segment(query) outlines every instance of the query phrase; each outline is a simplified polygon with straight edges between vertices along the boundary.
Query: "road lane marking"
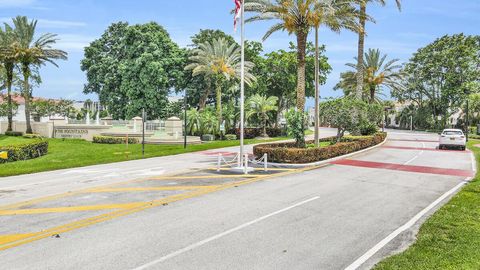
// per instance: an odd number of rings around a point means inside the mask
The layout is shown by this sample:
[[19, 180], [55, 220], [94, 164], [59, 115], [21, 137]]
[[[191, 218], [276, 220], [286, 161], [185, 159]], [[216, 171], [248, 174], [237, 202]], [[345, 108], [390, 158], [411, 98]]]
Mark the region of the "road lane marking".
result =
[[[295, 173], [291, 171], [283, 172], [276, 174], [265, 175], [258, 177], [225, 184], [217, 186], [217, 188], [196, 190], [191, 192], [183, 193], [171, 196], [161, 199], [143, 203], [141, 206], [134, 208], [130, 208], [118, 210], [88, 218], [79, 220], [71, 223], [65, 224], [52, 228], [41, 231], [36, 233], [30, 234], [24, 238], [15, 240], [15, 241], [0, 244], [0, 251], [12, 248], [35, 241], [47, 238], [53, 235], [71, 231], [103, 222], [138, 212], [166, 204], [192, 198], [219, 191], [234, 187], [237, 187], [273, 178], [276, 178]], [[308, 171], [319, 168], [324, 166], [317, 167], [299, 169], [294, 172]]]
[[218, 186], [212, 185], [206, 185], [204, 186], [172, 186], [150, 187], [138, 187], [116, 188], [99, 188], [87, 190], [84, 191], [84, 193], [106, 193], [127, 192], [132, 192], [155, 191], [175, 191], [190, 190], [203, 189], [214, 188]]
[[76, 206], [62, 207], [42, 208], [20, 209], [4, 210], [0, 211], [0, 216], [15, 215], [29, 215], [36, 214], [59, 213], [73, 212], [92, 211], [104, 210], [115, 209], [129, 209], [141, 206], [148, 202], [133, 202], [135, 203], [113, 204], [94, 205]]
[[[408, 165], [409, 164], [415, 160], [421, 155], [424, 153], [424, 150], [421, 150], [418, 154], [411, 159], [404, 163], [404, 165]], [[425, 144], [426, 143], [422, 142], [422, 147], [425, 148]]]
[[360, 257], [347, 267], [346, 266], [345, 270], [354, 270], [358, 268], [362, 265], [369, 259], [373, 256], [381, 249], [403, 232], [409, 229], [414, 225], [424, 216], [444, 200], [448, 197], [453, 194], [457, 191], [469, 181], [472, 177], [469, 177], [445, 193], [440, 197], [432, 203], [417, 214], [405, 224], [398, 228], [386, 237]]
[[471, 152], [472, 151], [467, 150], [463, 151], [455, 150], [442, 150], [435, 148], [430, 148], [416, 147], [412, 147], [394, 146], [382, 146], [382, 148], [390, 149], [407, 150], [419, 150], [430, 151], [443, 152], [450, 153], [450, 152], [454, 153], [467, 154]]
[[474, 174], [474, 172], [470, 170], [453, 169], [434, 167], [421, 166], [413, 165], [406, 165], [391, 163], [386, 163], [376, 162], [357, 160], [349, 160], [348, 159], [331, 162], [331, 164], [347, 166], [362, 167], [366, 168], [381, 169], [400, 171], [420, 173], [433, 174], [446, 175], [468, 177], [472, 177]]
[[290, 206], [282, 209], [263, 216], [261, 217], [228, 230], [218, 234], [195, 243], [188, 246], [166, 255], [158, 259], [133, 269], [134, 270], [141, 270], [146, 269], [160, 263], [194, 249], [213, 241], [228, 235], [262, 221], [271, 217], [277, 215], [315, 200], [321, 198], [317, 196], [312, 198], [311, 198]]
[[145, 179], [142, 180], [179, 180], [186, 179], [184, 180], [191, 179], [218, 179], [227, 178], [225, 179], [232, 178], [253, 178], [262, 176], [264, 175], [257, 175], [251, 174], [247, 175], [243, 174], [237, 174], [233, 175], [207, 175], [189, 176], [185, 176], [161, 177], [153, 177]]
[[432, 140], [416, 139], [389, 139], [389, 141], [395, 141], [412, 142], [425, 142], [438, 143], [438, 140]]

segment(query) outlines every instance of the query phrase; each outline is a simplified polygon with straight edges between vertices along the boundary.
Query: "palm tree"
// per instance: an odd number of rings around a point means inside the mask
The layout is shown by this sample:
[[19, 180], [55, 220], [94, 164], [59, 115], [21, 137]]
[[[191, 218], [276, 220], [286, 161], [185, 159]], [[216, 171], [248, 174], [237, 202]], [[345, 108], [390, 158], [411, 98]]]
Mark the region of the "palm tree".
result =
[[57, 67], [59, 66], [53, 61], [57, 59], [67, 60], [67, 53], [64, 51], [52, 48], [52, 45], [58, 41], [56, 34], [46, 33], [48, 34], [42, 34], [38, 39], [34, 39], [37, 21], [35, 20], [28, 21], [27, 17], [23, 16], [17, 16], [13, 21], [15, 28], [14, 32], [17, 40], [14, 47], [15, 57], [18, 61], [23, 77], [23, 96], [25, 100], [26, 133], [31, 135], [32, 131], [30, 120], [30, 109], [31, 89], [29, 81], [31, 76], [32, 66], [39, 66], [50, 63]]
[[310, 20], [314, 17], [313, 12], [316, 0], [244, 0], [245, 4], [245, 11], [257, 14], [247, 19], [246, 22], [269, 20], [277, 20], [281, 21], [272, 26], [263, 37], [264, 41], [275, 32], [280, 31], [286, 31], [290, 34], [295, 34], [297, 41], [297, 86], [296, 90], [297, 98], [296, 106], [299, 111], [304, 111], [305, 103], [305, 78], [306, 56], [306, 50], [307, 38], [312, 24]]
[[248, 108], [247, 114], [247, 118], [251, 118], [252, 116], [256, 116], [261, 121], [263, 130], [263, 137], [268, 137], [266, 130], [267, 124], [270, 117], [269, 113], [273, 111], [277, 111], [278, 109], [277, 105], [278, 98], [274, 96], [267, 97], [259, 95], [260, 94], [255, 94], [248, 99], [247, 104]]
[[187, 120], [186, 118], [187, 124], [187, 134], [194, 135], [201, 129], [202, 120], [200, 111], [195, 108], [192, 108], [187, 111]]
[[[405, 75], [405, 74], [402, 70], [402, 65], [396, 63], [400, 60], [398, 59], [394, 59], [386, 61], [388, 56], [386, 54], [382, 55], [379, 49], [369, 49], [367, 53], [364, 54], [364, 59], [362, 69], [365, 73], [362, 75], [363, 81], [362, 96], [367, 99], [371, 103], [375, 102], [378, 95], [383, 87], [389, 88], [391, 91], [401, 89], [402, 85], [401, 82]], [[353, 95], [352, 90], [357, 88], [356, 80], [357, 76], [357, 73], [353, 71], [349, 71], [341, 74], [341, 81], [337, 84], [336, 89], [340, 88], [344, 90], [346, 96]], [[347, 63], [346, 65], [356, 70], [358, 65], [354, 63]]]
[[[357, 70], [357, 74], [356, 81], [357, 79], [356, 92], [356, 97], [360, 99], [362, 95], [363, 89], [363, 80], [364, 82], [363, 76], [364, 72], [363, 71], [363, 59], [365, 43], [365, 30], [367, 17], [367, 13], [366, 8], [368, 3], [372, 2], [376, 2], [385, 7], [386, 1], [384, 0], [358, 0], [360, 8], [359, 21], [360, 26], [363, 30], [359, 32], [358, 38], [358, 42], [357, 67], [356, 65]], [[398, 9], [401, 10], [401, 0], [395, 0]]]
[[[240, 78], [241, 66], [241, 59], [240, 48], [234, 43], [229, 43], [225, 38], [220, 38], [212, 41], [200, 44], [198, 48], [193, 50], [189, 59], [192, 63], [186, 66], [184, 70], [192, 70], [192, 76], [197, 76], [202, 75], [208, 78], [211, 78], [215, 85], [216, 93], [216, 110], [219, 126], [222, 122], [222, 86], [224, 82]], [[245, 82], [249, 85], [257, 79], [250, 72], [254, 65], [251, 62], [245, 61]]]
[[358, 12], [353, 6], [352, 0], [317, 0], [315, 3], [311, 19], [312, 25], [315, 29], [315, 122], [314, 141], [317, 148], [319, 144], [319, 81], [319, 27], [324, 26], [334, 32], [339, 34], [342, 29], [347, 29], [356, 32], [360, 32], [359, 26], [355, 19], [358, 17]]
[[8, 124], [7, 131], [12, 131], [13, 115], [13, 106], [11, 93], [14, 76], [14, 69], [17, 62], [17, 59], [14, 52], [14, 48], [16, 40], [13, 28], [7, 24], [4, 24], [4, 29], [0, 28], [0, 61], [3, 65], [5, 73], [5, 86], [7, 90], [8, 114]]

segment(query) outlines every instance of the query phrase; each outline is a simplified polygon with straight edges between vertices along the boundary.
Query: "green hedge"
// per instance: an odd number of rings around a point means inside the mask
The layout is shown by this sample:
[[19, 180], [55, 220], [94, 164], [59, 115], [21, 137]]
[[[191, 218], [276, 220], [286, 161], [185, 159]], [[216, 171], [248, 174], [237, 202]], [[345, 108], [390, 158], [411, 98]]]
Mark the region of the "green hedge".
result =
[[[126, 142], [126, 137], [121, 137], [103, 136], [94, 136], [93, 139], [93, 143], [102, 144], [125, 144]], [[138, 144], [139, 142], [140, 141], [136, 138], [128, 138], [128, 144]]]
[[13, 131], [6, 131], [5, 134], [7, 136], [14, 136], [16, 137], [23, 136], [23, 132]]
[[233, 140], [237, 140], [237, 135], [233, 134], [226, 134], [225, 136], [225, 140], [229, 141]]
[[40, 140], [34, 140], [28, 143], [11, 146], [0, 146], [0, 152], [8, 152], [8, 159], [4, 160], [5, 159], [0, 159], [0, 163], [4, 163], [16, 161], [23, 160], [33, 159], [48, 154], [48, 141]]
[[[254, 154], [257, 158], [261, 158], [264, 154], [268, 154], [268, 160], [272, 162], [281, 163], [302, 164], [320, 161], [344, 155], [374, 146], [384, 141], [386, 137], [386, 133], [377, 133], [371, 136], [345, 137], [341, 142], [328, 146], [317, 148], [295, 148], [293, 143], [262, 144], [260, 145], [254, 146]], [[334, 141], [336, 137], [330, 137], [328, 138], [321, 139], [321, 141]], [[305, 142], [310, 145], [313, 141], [309, 141]]]

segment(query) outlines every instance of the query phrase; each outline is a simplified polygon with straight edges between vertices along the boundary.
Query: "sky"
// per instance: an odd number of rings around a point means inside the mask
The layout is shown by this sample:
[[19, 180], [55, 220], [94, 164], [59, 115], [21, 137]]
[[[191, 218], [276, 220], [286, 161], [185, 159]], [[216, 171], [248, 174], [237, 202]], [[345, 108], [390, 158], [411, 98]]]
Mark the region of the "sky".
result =
[[[134, 0], [0, 0], [0, 21], [10, 23], [13, 16], [22, 15], [38, 20], [37, 33], [55, 33], [59, 35], [57, 47], [68, 52], [68, 61], [58, 61], [59, 68], [49, 65], [41, 68], [42, 84], [34, 90], [34, 96], [71, 99], [75, 100], [96, 99], [93, 95], [84, 95], [82, 91], [87, 76], [80, 69], [80, 62], [83, 57], [83, 48], [101, 35], [110, 24], [120, 21], [125, 21], [134, 24], [154, 21], [165, 27], [174, 41], [182, 47], [191, 44], [190, 38], [201, 29], [220, 29], [240, 40], [239, 33], [233, 32], [233, 20], [230, 10], [234, 7], [233, 0]], [[397, 10], [393, 0], [388, 0], [385, 8], [375, 4], [369, 5], [367, 12], [375, 18], [376, 22], [367, 24], [366, 48], [378, 48], [390, 58], [398, 58], [403, 64], [420, 48], [432, 42], [437, 38], [447, 34], [464, 33], [470, 35], [480, 35], [480, 0], [402, 0], [402, 11]], [[333, 69], [326, 83], [320, 89], [322, 98], [341, 96], [342, 92], [332, 90], [339, 79], [340, 73], [349, 69], [344, 63], [352, 62], [357, 50], [357, 35], [346, 31], [336, 35], [324, 29], [320, 31], [320, 43], [326, 45], [326, 54]], [[285, 32], [277, 32], [263, 43], [265, 53], [280, 49], [287, 49], [290, 41], [295, 41], [294, 37]], [[274, 21], [246, 24], [246, 39], [261, 41], [264, 34]], [[307, 106], [312, 106], [312, 100], [308, 100]], [[309, 38], [313, 42], [313, 33]]]

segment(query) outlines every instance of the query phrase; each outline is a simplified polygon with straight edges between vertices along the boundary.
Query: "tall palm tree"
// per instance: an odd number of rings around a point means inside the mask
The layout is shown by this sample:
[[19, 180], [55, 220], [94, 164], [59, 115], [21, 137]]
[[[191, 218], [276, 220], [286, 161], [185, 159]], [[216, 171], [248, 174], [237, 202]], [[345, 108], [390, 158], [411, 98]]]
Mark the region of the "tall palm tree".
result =
[[[241, 74], [241, 57], [240, 48], [234, 43], [229, 43], [225, 38], [220, 38], [212, 41], [200, 44], [198, 48], [193, 50], [189, 59], [192, 63], [185, 67], [185, 70], [191, 70], [193, 76], [197, 76], [202, 75], [206, 77], [211, 78], [215, 85], [216, 93], [216, 112], [219, 124], [219, 126], [222, 122], [222, 87], [225, 82], [234, 79], [239, 79]], [[245, 82], [249, 85], [257, 79], [250, 72], [254, 65], [251, 62], [245, 61]]]
[[307, 39], [311, 26], [311, 21], [316, 0], [244, 0], [245, 10], [256, 14], [245, 21], [250, 22], [268, 20], [277, 20], [281, 21], [272, 26], [266, 33], [262, 39], [265, 40], [274, 33], [278, 31], [286, 31], [290, 34], [295, 34], [297, 41], [297, 86], [296, 90], [297, 98], [296, 106], [299, 111], [304, 111], [305, 103], [305, 78], [306, 56], [306, 49]]
[[353, 6], [353, 0], [317, 0], [314, 5], [314, 10], [312, 13], [311, 23], [315, 30], [315, 122], [314, 141], [317, 148], [319, 145], [319, 97], [320, 93], [319, 84], [319, 28], [323, 26], [332, 31], [339, 34], [342, 29], [347, 29], [356, 32], [360, 32], [361, 30], [356, 20], [358, 17], [358, 11]]
[[269, 113], [278, 110], [277, 103], [278, 99], [276, 96], [272, 96], [268, 97], [257, 94], [255, 94], [248, 99], [247, 102], [248, 109], [247, 114], [247, 118], [254, 116], [258, 117], [262, 124], [263, 132], [262, 137], [268, 137], [266, 130], [268, 120], [270, 119]]
[[8, 24], [4, 24], [4, 28], [0, 28], [0, 60], [3, 66], [5, 73], [5, 86], [7, 90], [8, 116], [8, 124], [7, 131], [12, 131], [13, 115], [13, 106], [11, 93], [14, 76], [14, 69], [18, 59], [17, 58], [14, 52], [14, 47], [16, 43], [16, 37], [14, 33], [14, 29]]
[[59, 66], [53, 61], [57, 59], [67, 60], [67, 53], [61, 50], [52, 48], [52, 47], [58, 40], [56, 34], [47, 33], [42, 35], [37, 39], [35, 39], [35, 34], [37, 21], [35, 20], [28, 21], [27, 17], [23, 16], [18, 16], [12, 20], [16, 30], [14, 31], [17, 41], [14, 47], [15, 56], [18, 60], [23, 77], [23, 96], [25, 100], [26, 133], [31, 135], [32, 131], [30, 120], [30, 109], [31, 89], [29, 81], [32, 74], [32, 66], [39, 66], [50, 63], [57, 67]]
[[[373, 2], [379, 3], [380, 5], [385, 6], [386, 2], [385, 0], [357, 0], [360, 6], [359, 23], [363, 31], [359, 32], [358, 39], [358, 49], [357, 60], [358, 58], [356, 69], [357, 67], [357, 74], [356, 81], [357, 79], [356, 93], [356, 97], [360, 99], [362, 95], [363, 87], [363, 77], [362, 77], [364, 73], [362, 69], [363, 67], [363, 59], [365, 43], [365, 30], [367, 18], [367, 4]], [[395, 0], [398, 9], [401, 10], [401, 0]]]
[[[406, 74], [402, 70], [402, 65], [398, 64], [399, 59], [392, 59], [387, 61], [387, 54], [382, 55], [379, 49], [369, 49], [367, 53], [364, 54], [362, 69], [364, 73], [362, 76], [363, 80], [362, 85], [362, 96], [367, 99], [371, 103], [375, 102], [383, 87], [386, 87], [392, 91], [402, 88], [402, 80]], [[357, 63], [347, 63], [346, 65], [354, 69], [355, 71], [349, 71], [341, 74], [341, 81], [337, 84], [336, 88], [342, 88], [346, 95], [357, 94], [351, 91], [357, 87], [356, 81], [357, 75], [356, 71], [357, 67]]]

